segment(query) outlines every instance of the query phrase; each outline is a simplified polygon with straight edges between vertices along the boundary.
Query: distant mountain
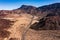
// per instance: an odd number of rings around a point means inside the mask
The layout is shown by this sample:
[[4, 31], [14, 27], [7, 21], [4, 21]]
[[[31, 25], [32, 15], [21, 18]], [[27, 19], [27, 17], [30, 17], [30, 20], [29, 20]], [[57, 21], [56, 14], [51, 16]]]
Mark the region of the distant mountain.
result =
[[28, 13], [29, 14], [34, 14], [34, 12], [36, 8], [37, 7], [25, 5], [22, 5], [21, 7], [16, 10], [22, 10]]
[[38, 6], [38, 10], [47, 11], [45, 10], [50, 10], [55, 9], [53, 10], [59, 9], [60, 11], [60, 3], [56, 3], [54, 4], [47, 5], [39, 7]]
[[23, 5], [19, 8], [18, 9], [28, 10], [28, 9], [32, 10], [30, 9], [35, 9], [37, 8], [33, 6]]
[[5, 16], [5, 14], [19, 14], [23, 13], [24, 14], [25, 13], [30, 14], [36, 16], [40, 17], [39, 18], [38, 20], [40, 21], [37, 23], [35, 23], [32, 25], [31, 26], [32, 29], [37, 29], [35, 28], [40, 29], [52, 29], [50, 30], [55, 29], [53, 30], [58, 29], [60, 29], [60, 3], [55, 3], [53, 4], [47, 5], [39, 7], [36, 7], [28, 5], [23, 5], [19, 8], [12, 10], [0, 10], [0, 16]]
[[[56, 4], [52, 4], [40, 7], [37, 8], [37, 11], [46, 12], [46, 11], [52, 15], [57, 15], [58, 14], [59, 16], [60, 14], [60, 3], [54, 3]], [[56, 14], [56, 13], [57, 13], [57, 14]]]
[[[19, 8], [17, 10], [23, 10], [29, 14], [39, 15], [41, 16], [44, 15], [44, 13], [51, 13], [52, 15], [54, 14], [55, 15], [57, 13], [58, 15], [60, 15], [59, 9], [60, 10], [60, 3], [54, 3], [55, 4], [45, 5], [45, 6], [41, 6], [41, 7], [34, 7], [34, 6], [30, 6], [30, 5], [23, 5]], [[58, 12], [58, 13], [57, 12]], [[52, 13], [53, 13], [53, 14]]]

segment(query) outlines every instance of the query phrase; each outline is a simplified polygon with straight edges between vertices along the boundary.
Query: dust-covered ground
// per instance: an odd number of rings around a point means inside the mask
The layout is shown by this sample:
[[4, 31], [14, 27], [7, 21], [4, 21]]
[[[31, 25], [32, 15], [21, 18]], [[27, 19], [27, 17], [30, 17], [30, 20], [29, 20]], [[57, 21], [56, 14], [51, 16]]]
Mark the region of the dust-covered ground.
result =
[[[0, 40], [21, 40], [23, 32], [24, 30], [25, 32], [25, 28], [27, 28], [29, 23], [30, 23], [32, 16], [28, 14], [23, 14], [19, 15], [15, 14], [11, 14], [7, 15], [1, 18], [0, 21]], [[29, 29], [25, 35], [25, 40], [60, 40], [60, 30], [42, 30], [36, 31], [38, 30]], [[36, 19], [37, 17], [35, 15], [35, 20], [34, 18], [32, 25], [34, 22], [38, 22]], [[1, 19], [2, 19], [2, 20], [1, 21]], [[7, 23], [7, 24], [6, 25], [6, 23]]]
[[38, 31], [32, 30], [31, 29], [26, 33], [25, 40], [60, 40], [60, 30], [42, 30]]

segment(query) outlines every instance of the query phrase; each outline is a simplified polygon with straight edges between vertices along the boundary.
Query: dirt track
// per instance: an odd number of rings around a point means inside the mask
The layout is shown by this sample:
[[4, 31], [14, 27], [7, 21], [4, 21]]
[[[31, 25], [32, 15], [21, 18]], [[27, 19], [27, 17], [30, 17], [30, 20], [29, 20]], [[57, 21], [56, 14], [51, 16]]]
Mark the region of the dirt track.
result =
[[[37, 30], [29, 29], [28, 32], [26, 33], [25, 40], [60, 40], [60, 30], [40, 30], [40, 31], [36, 31]], [[24, 17], [21, 17], [19, 18], [19, 17], [18, 18], [14, 18], [14, 20], [17, 19], [16, 22], [11, 26], [11, 28], [9, 28], [7, 31], [11, 32], [10, 36], [8, 38], [5, 38], [4, 40], [21, 40], [21, 37], [25, 27], [26, 28], [26, 27], [29, 23], [30, 22], [30, 18], [27, 17], [25, 17], [26, 15]], [[0, 40], [2, 40], [1, 38]], [[26, 18], [27, 18], [27, 19]], [[9, 19], [10, 20], [10, 19]], [[28, 20], [27, 20], [28, 19]]]

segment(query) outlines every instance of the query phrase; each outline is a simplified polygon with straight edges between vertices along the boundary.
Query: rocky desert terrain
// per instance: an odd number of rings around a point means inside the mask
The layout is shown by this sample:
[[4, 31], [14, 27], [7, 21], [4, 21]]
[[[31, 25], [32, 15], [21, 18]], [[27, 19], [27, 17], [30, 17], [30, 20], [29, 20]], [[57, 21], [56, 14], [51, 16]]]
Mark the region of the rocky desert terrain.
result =
[[22, 5], [20, 8], [12, 10], [0, 10], [0, 40], [60, 40], [60, 3], [54, 3], [56, 4], [45, 5], [47, 6], [37, 7], [39, 8], [32, 6]]

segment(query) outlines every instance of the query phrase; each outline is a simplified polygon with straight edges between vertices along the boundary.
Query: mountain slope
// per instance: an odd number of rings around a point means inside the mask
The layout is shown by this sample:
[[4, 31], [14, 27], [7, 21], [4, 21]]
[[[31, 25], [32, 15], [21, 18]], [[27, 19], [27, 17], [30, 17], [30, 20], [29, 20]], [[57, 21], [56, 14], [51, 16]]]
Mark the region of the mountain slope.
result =
[[60, 30], [60, 3], [56, 3], [54, 4], [48, 5], [37, 8], [38, 12], [38, 13], [42, 14], [40, 16], [43, 18], [39, 19], [39, 23], [36, 23], [31, 26], [32, 29], [36, 29], [37, 30], [41, 29], [44, 30], [42, 29], [47, 30]]

